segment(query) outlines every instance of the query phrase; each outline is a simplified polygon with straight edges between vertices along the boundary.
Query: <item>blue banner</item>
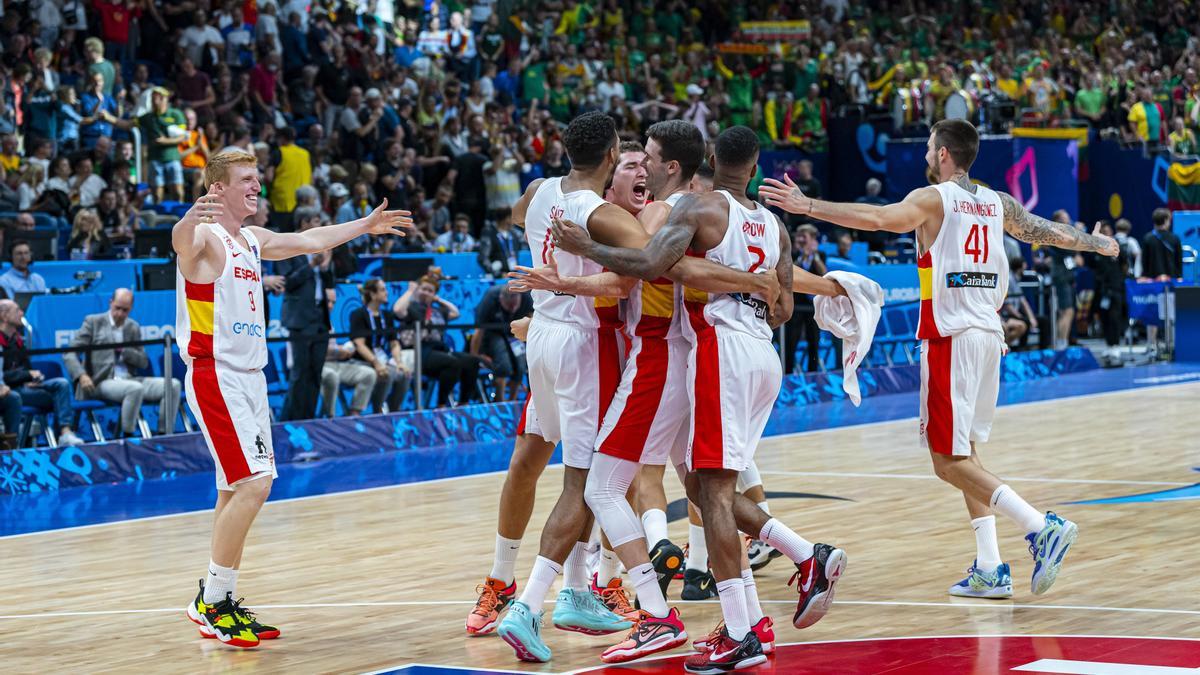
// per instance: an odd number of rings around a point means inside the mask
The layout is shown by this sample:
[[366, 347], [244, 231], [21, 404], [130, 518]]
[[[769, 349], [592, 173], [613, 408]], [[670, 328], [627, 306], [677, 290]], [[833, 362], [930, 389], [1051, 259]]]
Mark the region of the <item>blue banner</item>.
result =
[[[67, 288], [82, 285], [82, 281], [75, 278], [76, 272], [99, 272], [102, 276], [90, 285], [89, 291], [109, 295], [119, 287], [137, 289], [140, 279], [142, 266], [148, 264], [161, 264], [169, 261], [165, 259], [140, 259], [134, 260], [90, 261], [42, 261], [33, 263], [31, 270], [43, 276], [48, 288]], [[12, 266], [6, 262], [0, 268], [0, 274]]]
[[1163, 326], [1165, 321], [1166, 311], [1166, 305], [1165, 290], [1169, 284], [1165, 282], [1138, 282], [1134, 280], [1127, 280], [1126, 284], [1129, 318], [1141, 322], [1146, 325]]

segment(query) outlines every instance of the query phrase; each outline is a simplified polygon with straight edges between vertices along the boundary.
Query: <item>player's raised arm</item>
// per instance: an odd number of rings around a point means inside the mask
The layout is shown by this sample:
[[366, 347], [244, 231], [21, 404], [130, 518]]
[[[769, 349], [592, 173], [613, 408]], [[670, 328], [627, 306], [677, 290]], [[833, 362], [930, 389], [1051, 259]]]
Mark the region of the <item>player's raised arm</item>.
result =
[[385, 211], [388, 203], [385, 198], [382, 203], [367, 216], [345, 223], [322, 227], [317, 227], [298, 233], [276, 233], [264, 228], [252, 228], [262, 247], [261, 258], [269, 260], [282, 260], [299, 255], [315, 253], [331, 249], [364, 234], [387, 234], [406, 236], [401, 228], [411, 228], [413, 223], [410, 211]]
[[199, 225], [203, 222], [214, 222], [223, 216], [225, 210], [220, 195], [220, 189], [217, 183], [209, 186], [207, 193], [199, 198], [178, 222], [172, 227], [172, 245], [179, 261], [186, 264], [202, 254], [206, 245], [207, 238]]
[[1070, 225], [1048, 220], [1030, 213], [1012, 196], [1003, 192], [996, 192], [1002, 201], [1005, 231], [1018, 240], [1033, 244], [1047, 245], [1070, 250], [1099, 253], [1111, 257], [1117, 257], [1119, 253], [1119, 246], [1115, 239], [1099, 233], [1101, 224], [1097, 222], [1093, 232], [1089, 234]]
[[783, 182], [767, 177], [758, 191], [768, 205], [775, 206], [794, 214], [803, 215], [858, 230], [903, 233], [910, 232], [927, 222], [940, 221], [942, 216], [941, 198], [935, 187], [920, 188], [909, 193], [902, 202], [882, 206], [866, 204], [829, 202], [806, 196], [786, 174]]

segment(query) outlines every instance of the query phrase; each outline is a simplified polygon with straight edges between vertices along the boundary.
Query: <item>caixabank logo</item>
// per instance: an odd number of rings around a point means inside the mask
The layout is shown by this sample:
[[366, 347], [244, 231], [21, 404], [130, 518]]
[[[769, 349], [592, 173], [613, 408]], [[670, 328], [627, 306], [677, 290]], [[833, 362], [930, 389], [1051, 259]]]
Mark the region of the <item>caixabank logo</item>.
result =
[[952, 272], [946, 274], [947, 287], [952, 288], [988, 288], [993, 289], [997, 287], [998, 279], [998, 275], [994, 273], [975, 272], [966, 271], [962, 272]]

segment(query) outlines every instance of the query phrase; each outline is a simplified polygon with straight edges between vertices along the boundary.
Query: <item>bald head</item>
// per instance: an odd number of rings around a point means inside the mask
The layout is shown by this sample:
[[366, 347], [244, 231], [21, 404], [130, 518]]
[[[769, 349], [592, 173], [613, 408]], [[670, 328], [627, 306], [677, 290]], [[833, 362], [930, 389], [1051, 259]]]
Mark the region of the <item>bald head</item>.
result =
[[123, 324], [131, 311], [133, 306], [133, 292], [127, 288], [118, 288], [114, 292], [110, 301], [110, 315], [114, 323], [119, 326]]
[[4, 299], [0, 301], [0, 322], [7, 327], [12, 327], [20, 324], [21, 316], [21, 309], [14, 300]]

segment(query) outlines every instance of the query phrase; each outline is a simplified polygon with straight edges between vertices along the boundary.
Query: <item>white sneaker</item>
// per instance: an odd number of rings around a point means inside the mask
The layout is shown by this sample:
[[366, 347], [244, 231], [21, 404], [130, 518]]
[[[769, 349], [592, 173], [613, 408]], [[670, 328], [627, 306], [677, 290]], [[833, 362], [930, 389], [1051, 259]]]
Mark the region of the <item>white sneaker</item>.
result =
[[76, 446], [83, 445], [84, 441], [72, 431], [68, 431], [58, 435], [59, 446]]

